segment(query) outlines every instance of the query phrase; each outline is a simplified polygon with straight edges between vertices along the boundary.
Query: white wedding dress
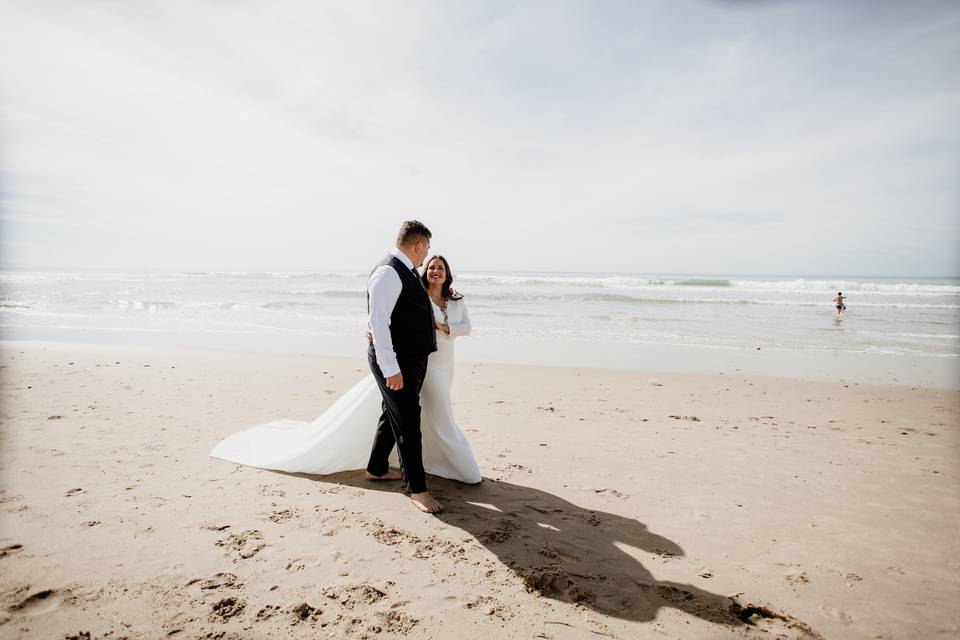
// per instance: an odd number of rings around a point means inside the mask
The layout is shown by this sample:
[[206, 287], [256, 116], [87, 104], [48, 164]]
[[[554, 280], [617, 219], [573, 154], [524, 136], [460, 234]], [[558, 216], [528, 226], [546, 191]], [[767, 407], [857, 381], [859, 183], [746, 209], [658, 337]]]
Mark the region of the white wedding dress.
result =
[[[371, 373], [350, 389], [313, 422], [279, 419], [232, 434], [216, 445], [209, 455], [222, 460], [257, 468], [324, 475], [352, 469], [366, 469], [382, 407], [380, 391]], [[451, 390], [454, 372], [454, 339], [470, 333], [470, 320], [464, 303], [462, 299], [447, 301], [447, 322], [451, 333], [436, 332], [438, 350], [429, 356], [427, 370], [420, 396], [423, 463], [426, 473], [471, 484], [480, 482], [482, 477], [466, 437], [455, 421], [451, 400]], [[439, 323], [444, 323], [442, 310], [433, 303], [434, 314]], [[391, 466], [398, 467], [397, 451], [395, 446], [389, 458]]]

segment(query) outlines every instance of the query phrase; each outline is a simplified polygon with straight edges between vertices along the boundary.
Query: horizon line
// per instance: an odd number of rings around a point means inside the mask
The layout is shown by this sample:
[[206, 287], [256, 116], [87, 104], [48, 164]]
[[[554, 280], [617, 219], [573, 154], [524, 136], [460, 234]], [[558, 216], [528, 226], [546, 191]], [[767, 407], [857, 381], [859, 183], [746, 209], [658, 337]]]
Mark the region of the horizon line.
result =
[[[811, 273], [807, 274], [795, 273], [698, 272], [608, 271], [578, 271], [509, 269], [457, 269], [458, 273], [469, 274], [528, 275], [641, 276], [740, 277], [809, 278], [891, 278], [960, 279], [960, 274], [950, 275], [926, 275], [908, 274], [886, 275], [860, 273], [835, 274]], [[116, 267], [102, 268], [80, 267], [33, 267], [0, 265], [0, 272], [77, 273], [127, 273], [134, 272], [173, 273], [232, 273], [267, 274], [271, 273], [304, 274], [326, 273], [331, 274], [361, 274], [367, 270], [362, 268], [330, 269], [316, 267], [304, 268], [293, 268], [259, 269], [231, 267], [207, 268], [195, 267]]]

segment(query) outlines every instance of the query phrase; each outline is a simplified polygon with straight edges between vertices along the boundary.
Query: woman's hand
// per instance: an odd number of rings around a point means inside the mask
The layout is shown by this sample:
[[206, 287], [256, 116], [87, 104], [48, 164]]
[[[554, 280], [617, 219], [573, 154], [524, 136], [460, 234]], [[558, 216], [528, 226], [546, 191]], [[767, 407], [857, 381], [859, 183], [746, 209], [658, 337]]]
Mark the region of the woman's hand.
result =
[[434, 324], [435, 330], [440, 331], [448, 335], [449, 335], [450, 331], [448, 324], [442, 324], [438, 323], [436, 319], [434, 319]]

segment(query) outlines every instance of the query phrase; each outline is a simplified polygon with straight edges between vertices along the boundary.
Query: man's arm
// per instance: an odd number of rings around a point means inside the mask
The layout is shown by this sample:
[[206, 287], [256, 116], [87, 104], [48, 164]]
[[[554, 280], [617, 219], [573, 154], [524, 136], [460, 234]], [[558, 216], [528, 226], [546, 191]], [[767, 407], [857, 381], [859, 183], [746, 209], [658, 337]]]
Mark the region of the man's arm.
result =
[[390, 331], [390, 318], [402, 289], [402, 285], [399, 276], [391, 266], [385, 266], [377, 269], [372, 275], [368, 283], [368, 289], [370, 304], [368, 322], [373, 338], [377, 362], [385, 378], [390, 378], [401, 372], [393, 346]]

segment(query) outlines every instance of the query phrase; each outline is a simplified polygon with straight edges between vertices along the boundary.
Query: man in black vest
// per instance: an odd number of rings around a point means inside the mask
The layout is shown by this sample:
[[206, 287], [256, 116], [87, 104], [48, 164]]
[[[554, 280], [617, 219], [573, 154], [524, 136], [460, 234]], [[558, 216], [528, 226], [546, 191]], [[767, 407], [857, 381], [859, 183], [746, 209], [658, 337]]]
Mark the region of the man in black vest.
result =
[[[416, 270], [425, 261], [430, 249], [431, 232], [419, 221], [405, 221], [397, 235], [396, 246], [371, 274], [367, 284], [369, 324], [373, 339], [368, 349], [368, 359], [372, 373], [380, 388], [384, 406], [366, 471], [367, 480], [403, 480], [411, 499], [420, 510], [429, 513], [438, 513], [444, 509], [427, 491], [422, 456], [419, 395], [426, 372], [428, 355], [437, 350], [433, 313], [428, 295]], [[401, 470], [399, 474], [389, 469], [388, 456], [396, 443]]]

